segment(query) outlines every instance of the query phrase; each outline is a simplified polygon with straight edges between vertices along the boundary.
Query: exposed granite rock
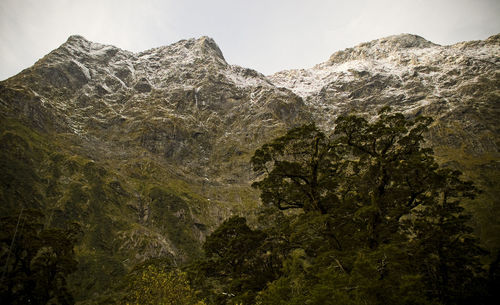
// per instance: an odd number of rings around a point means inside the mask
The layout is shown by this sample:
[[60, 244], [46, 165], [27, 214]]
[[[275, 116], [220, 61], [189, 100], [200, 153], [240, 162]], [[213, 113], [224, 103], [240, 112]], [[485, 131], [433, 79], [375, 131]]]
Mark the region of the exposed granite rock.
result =
[[[10, 184], [0, 196], [6, 203], [2, 210], [13, 208], [14, 202], [27, 202], [26, 196], [33, 193], [32, 201], [51, 212], [53, 222], [71, 219], [84, 224], [85, 239], [80, 248], [99, 265], [99, 254], [117, 258], [116, 266], [127, 268], [148, 258], [169, 256], [182, 260], [196, 254], [203, 239], [217, 224], [232, 214], [244, 214], [251, 219], [258, 203], [258, 193], [249, 187], [254, 177], [249, 161], [255, 149], [294, 126], [314, 121], [327, 131], [332, 129], [336, 118], [342, 114], [358, 112], [372, 118], [380, 108], [387, 105], [410, 116], [420, 114], [431, 116], [436, 119], [427, 137], [441, 164], [462, 170], [486, 189], [484, 202], [490, 200], [488, 208], [500, 210], [498, 201], [500, 104], [500, 34], [483, 41], [464, 42], [450, 46], [440, 46], [414, 35], [404, 34], [375, 40], [335, 53], [325, 62], [308, 69], [283, 71], [267, 77], [254, 70], [228, 64], [216, 43], [209, 37], [183, 40], [170, 45], [135, 53], [107, 45], [91, 42], [80, 36], [72, 36], [62, 45], [19, 74], [0, 83], [0, 144], [9, 161], [25, 163], [26, 177], [36, 177], [19, 183], [27, 191], [11, 192]], [[493, 249], [500, 244], [496, 241], [487, 241]], [[482, 229], [493, 221], [485, 220]]]

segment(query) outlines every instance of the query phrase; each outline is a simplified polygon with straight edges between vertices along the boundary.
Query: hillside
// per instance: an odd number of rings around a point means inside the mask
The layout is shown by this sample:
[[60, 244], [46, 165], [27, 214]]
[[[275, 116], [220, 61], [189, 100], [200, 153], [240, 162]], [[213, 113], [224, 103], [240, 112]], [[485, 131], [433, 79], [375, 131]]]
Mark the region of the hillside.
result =
[[249, 186], [257, 178], [251, 169], [250, 159], [257, 148], [293, 127], [314, 121], [327, 132], [333, 128], [335, 119], [341, 114], [356, 113], [373, 119], [382, 107], [388, 106], [411, 117], [421, 114], [435, 119], [426, 137], [441, 164], [462, 171], [483, 190], [482, 195], [467, 207], [474, 215], [474, 225], [485, 246], [495, 253], [500, 247], [498, 236], [500, 205], [499, 199], [500, 35], [493, 36], [484, 41], [465, 42], [449, 46], [440, 46], [414, 35], [404, 34], [372, 41], [335, 53], [325, 62], [308, 69], [283, 71], [267, 77], [254, 70], [228, 64], [216, 43], [208, 37], [180, 41], [171, 45], [133, 53], [112, 46], [91, 42], [80, 36], [72, 36], [62, 45], [19, 74], [0, 83], [1, 213], [18, 215], [21, 207], [42, 209], [48, 226], [62, 226], [65, 222], [74, 221], [81, 225], [84, 233], [75, 251], [80, 269], [69, 279], [78, 300], [84, 300], [105, 290], [112, 280], [120, 277], [137, 264], [153, 258], [168, 258], [181, 264], [201, 254], [200, 243], [225, 219], [233, 215], [242, 215], [255, 220], [260, 194]]

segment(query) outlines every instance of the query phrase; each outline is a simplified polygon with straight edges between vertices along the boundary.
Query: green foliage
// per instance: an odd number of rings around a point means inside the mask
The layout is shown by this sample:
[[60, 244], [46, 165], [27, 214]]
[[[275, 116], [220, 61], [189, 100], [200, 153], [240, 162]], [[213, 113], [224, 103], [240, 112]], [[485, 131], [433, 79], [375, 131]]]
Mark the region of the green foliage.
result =
[[251, 303], [255, 297], [255, 293], [265, 287], [265, 283], [275, 278], [279, 268], [273, 264], [273, 255], [269, 250], [266, 233], [258, 230], [253, 230], [247, 226], [245, 218], [235, 216], [227, 220], [208, 237], [203, 246], [207, 259], [199, 264], [192, 267], [202, 270], [201, 274], [193, 275], [196, 281], [206, 277], [214, 279], [217, 283], [216, 285], [210, 284], [212, 292], [208, 297], [216, 303], [227, 301], [236, 304], [240, 302]]
[[142, 272], [132, 278], [127, 290], [127, 294], [124, 298], [124, 303], [128, 305], [204, 305], [205, 303], [197, 298], [195, 291], [191, 288], [184, 273], [176, 271], [167, 271], [149, 264]]
[[255, 171], [261, 174], [266, 174], [265, 178], [252, 185], [262, 191], [261, 198], [264, 203], [274, 205], [283, 210], [298, 208], [308, 211], [318, 210], [325, 214], [329, 208], [327, 200], [330, 194], [329, 190], [334, 188], [337, 183], [336, 175], [341, 165], [335, 161], [338, 157], [333, 153], [331, 145], [326, 137], [314, 124], [310, 124], [290, 130], [286, 135], [279, 138], [257, 150], [251, 160]]
[[190, 208], [186, 201], [181, 198], [168, 189], [164, 189], [158, 186], [152, 186], [148, 194], [151, 201], [150, 210], [151, 208], [149, 222], [159, 228], [163, 229], [170, 239], [180, 248], [194, 257], [195, 257], [200, 253], [199, 244], [193, 235], [192, 230], [194, 223], [190, 212]]
[[284, 276], [272, 283], [263, 291], [259, 295], [257, 304], [409, 304], [431, 304], [422, 292], [424, 286], [419, 276], [409, 274], [400, 264], [402, 253], [396, 246], [386, 246], [377, 251], [360, 250], [356, 253], [349, 253], [352, 259], [349, 266], [341, 264], [339, 254], [328, 253], [329, 259], [315, 259], [309, 256], [301, 249], [293, 250], [284, 263]]
[[231, 273], [239, 272], [248, 253], [254, 251], [265, 237], [263, 233], [258, 231], [254, 231], [249, 228], [246, 223], [246, 219], [241, 217], [236, 216], [227, 220], [212, 233], [206, 240], [203, 246], [205, 253], [209, 258], [213, 256], [215, 260], [221, 260], [221, 266], [226, 270], [222, 270], [222, 272]]
[[277, 221], [274, 228], [267, 227], [267, 234], [285, 241], [280, 247], [286, 254], [282, 260], [282, 275], [257, 294], [257, 304], [465, 304], [475, 301], [484, 303], [485, 279], [480, 259], [485, 253], [480, 247], [469, 226], [469, 219], [461, 206], [464, 200], [473, 198], [478, 193], [471, 182], [463, 181], [460, 172], [439, 168], [433, 157], [433, 151], [423, 145], [423, 136], [432, 120], [424, 117], [408, 118], [398, 113], [392, 115], [384, 108], [374, 122], [355, 116], [338, 117], [334, 131], [328, 137], [312, 124], [293, 129], [283, 136], [257, 150], [252, 160], [255, 172], [265, 176], [253, 185], [261, 190], [263, 204], [283, 210], [295, 208], [303, 213], [288, 214], [288, 221]]
[[74, 304], [73, 297], [67, 288], [66, 279], [68, 275], [76, 270], [77, 263], [74, 257], [74, 246], [81, 233], [79, 226], [75, 224], [67, 225], [65, 229], [44, 227], [44, 215], [36, 210], [23, 210], [17, 215], [1, 217], [0, 221], [2, 229], [0, 237], [2, 276], [0, 286], [0, 298], [2, 304], [63, 304]]
[[[213, 207], [192, 189], [188, 180], [170, 179], [171, 174], [147, 158], [125, 164], [125, 170], [118, 175], [107, 162], [97, 162], [61, 150], [54, 154], [56, 143], [26, 128], [1, 125], [0, 155], [2, 213], [24, 207], [26, 215], [30, 214], [28, 207], [42, 207], [48, 217], [33, 216], [24, 226], [12, 250], [26, 248], [6, 263], [9, 282], [2, 279], [2, 297], [13, 303], [49, 301], [64, 304], [72, 303], [71, 289], [76, 299], [84, 304], [120, 304], [128, 300], [130, 304], [179, 301], [183, 304], [195, 304], [200, 299], [194, 289], [211, 304], [487, 304], [487, 297], [495, 295], [498, 281], [498, 259], [490, 266], [488, 276], [479, 260], [485, 256], [469, 226], [470, 220], [462, 208], [465, 199], [472, 205], [477, 191], [471, 183], [462, 180], [460, 172], [440, 168], [434, 160], [432, 150], [424, 146], [423, 136], [432, 120], [426, 118], [407, 118], [401, 114], [390, 114], [384, 110], [374, 122], [355, 116], [340, 117], [332, 133], [326, 134], [312, 124], [296, 128], [257, 150], [251, 162], [260, 179], [252, 185], [259, 189], [264, 207], [251, 228], [242, 217], [229, 218], [207, 238], [203, 247], [205, 257], [185, 267], [186, 274], [171, 267], [183, 259], [198, 256], [200, 237], [193, 230], [200, 220], [192, 214], [214, 215]], [[157, 235], [166, 237], [181, 258], [174, 261], [140, 265], [127, 273], [133, 265], [147, 258]], [[252, 196], [236, 190], [206, 184], [199, 192], [211, 198], [232, 198], [236, 201], [251, 201]], [[10, 239], [17, 220], [15, 215], [7, 219], [2, 236], [1, 258], [5, 261], [10, 249]], [[85, 224], [78, 234], [65, 224], [71, 219]], [[81, 237], [76, 253], [78, 269], [71, 253], [77, 236]], [[178, 292], [175, 300], [170, 291]]]
[[476, 291], [471, 291], [477, 276], [484, 272], [479, 260], [486, 253], [478, 246], [476, 238], [472, 234], [472, 229], [468, 224], [470, 217], [463, 213], [463, 209], [460, 205], [461, 199], [475, 196], [475, 189], [471, 183], [461, 181], [459, 172], [444, 169], [437, 172], [437, 179], [434, 184], [436, 192], [434, 201], [423, 204], [421, 209], [415, 211], [416, 217], [412, 224], [407, 227], [415, 237], [409, 243], [412, 250], [414, 262], [429, 284], [428, 288], [431, 295], [446, 304], [460, 303], [466, 300], [474, 300]]
[[187, 266], [188, 275], [194, 287], [203, 291], [205, 298], [212, 304], [253, 304], [257, 293], [266, 287], [266, 283], [270, 282], [279, 277], [283, 255], [281, 251], [279, 239], [269, 235], [260, 230], [251, 229], [246, 223], [246, 218], [234, 216], [222, 223], [206, 240], [203, 246], [206, 257]]
[[356, 211], [354, 216], [360, 221], [366, 223], [366, 241], [372, 248], [392, 237], [398, 231], [400, 218], [430, 198], [430, 191], [434, 186], [434, 171], [438, 168], [432, 157], [432, 150], [422, 147], [423, 139], [423, 134], [432, 120], [427, 118], [406, 119], [402, 114], [395, 114], [389, 115], [382, 112], [378, 120], [372, 123], [356, 116], [340, 117], [337, 121], [337, 125], [334, 133], [337, 137], [338, 149], [342, 151], [344, 157], [349, 163], [348, 169], [344, 175], [344, 184], [340, 187], [343, 191], [340, 201], [349, 204], [357, 204], [351, 209]]

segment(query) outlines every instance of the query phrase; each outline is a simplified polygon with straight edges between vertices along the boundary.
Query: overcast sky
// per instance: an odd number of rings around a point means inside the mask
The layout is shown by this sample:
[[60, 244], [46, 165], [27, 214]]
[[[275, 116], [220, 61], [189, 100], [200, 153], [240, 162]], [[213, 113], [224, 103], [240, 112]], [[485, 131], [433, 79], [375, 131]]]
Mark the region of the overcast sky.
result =
[[173, 43], [179, 40], [193, 37], [208, 36], [214, 38], [229, 63], [252, 68], [267, 75], [285, 69], [310, 67], [326, 60], [334, 52], [367, 41], [395, 34], [410, 33], [419, 35], [433, 42], [444, 45], [461, 41], [484, 39], [500, 32], [500, 0], [281, 0], [84, 0], [0, 0], [0, 79], [5, 79], [30, 66], [37, 60], [66, 41], [67, 37], [73, 34], [79, 34], [91, 41], [114, 45], [127, 50], [136, 52]]

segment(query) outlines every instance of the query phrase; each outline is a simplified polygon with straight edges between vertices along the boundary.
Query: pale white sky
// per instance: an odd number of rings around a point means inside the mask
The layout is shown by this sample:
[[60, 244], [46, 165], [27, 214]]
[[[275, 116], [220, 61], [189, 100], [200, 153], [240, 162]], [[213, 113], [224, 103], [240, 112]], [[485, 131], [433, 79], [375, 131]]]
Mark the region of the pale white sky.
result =
[[419, 35], [433, 42], [444, 45], [461, 41], [484, 39], [500, 32], [500, 0], [267, 0], [84, 0], [0, 0], [0, 80], [14, 75], [66, 41], [67, 37], [73, 34], [80, 34], [92, 41], [112, 45], [135, 52], [173, 43], [179, 40], [206, 35], [214, 38], [229, 63], [251, 68], [266, 74], [293, 68], [307, 68], [324, 61], [334, 52], [367, 41], [395, 34], [410, 33]]

